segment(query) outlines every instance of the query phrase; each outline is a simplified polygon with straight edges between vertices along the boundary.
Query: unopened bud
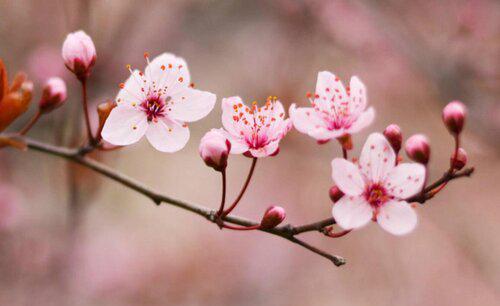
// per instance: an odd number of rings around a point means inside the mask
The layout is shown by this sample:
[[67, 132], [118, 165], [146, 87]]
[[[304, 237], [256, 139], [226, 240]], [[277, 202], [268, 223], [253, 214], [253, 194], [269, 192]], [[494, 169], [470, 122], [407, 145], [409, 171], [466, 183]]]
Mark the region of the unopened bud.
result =
[[400, 151], [402, 144], [402, 135], [401, 130], [399, 126], [395, 124], [390, 124], [392, 125], [387, 126], [383, 133], [386, 138], [391, 145], [396, 154]]
[[453, 153], [450, 159], [450, 165], [453, 169], [457, 170], [461, 170], [467, 163], [468, 158], [467, 155], [466, 151], [462, 148], [459, 148], [456, 155]]
[[425, 165], [428, 163], [430, 156], [430, 146], [427, 137], [421, 134], [417, 134], [412, 136], [406, 141], [405, 148], [406, 153], [410, 159], [417, 162]]
[[277, 206], [270, 206], [265, 212], [260, 224], [262, 229], [270, 229], [275, 227], [281, 223], [286, 217], [286, 213], [284, 209], [284, 208]]
[[45, 85], [43, 91], [41, 99], [39, 103], [39, 108], [42, 113], [46, 113], [50, 112], [59, 107], [65, 102], [67, 97], [66, 84], [62, 79], [57, 77], [53, 77], [48, 80]]
[[212, 129], [204, 135], [200, 142], [199, 153], [206, 165], [213, 168], [217, 171], [222, 171], [226, 168], [228, 156], [231, 148], [231, 144], [221, 129]]
[[352, 138], [350, 134], [344, 134], [344, 135], [338, 138], [337, 139], [342, 146], [343, 149], [347, 150], [351, 150], [353, 147]]
[[448, 129], [451, 133], [456, 135], [460, 134], [463, 128], [465, 121], [467, 111], [465, 106], [462, 102], [458, 101], [453, 101], [448, 103], [443, 110], [442, 117], [444, 123]]
[[66, 67], [76, 75], [81, 80], [86, 78], [90, 73], [90, 68], [95, 64], [96, 58], [96, 50], [92, 39], [82, 30], [68, 34], [63, 44], [62, 50], [62, 54]]
[[335, 185], [329, 189], [329, 194], [330, 198], [334, 203], [338, 201], [339, 200], [344, 196], [344, 193]]

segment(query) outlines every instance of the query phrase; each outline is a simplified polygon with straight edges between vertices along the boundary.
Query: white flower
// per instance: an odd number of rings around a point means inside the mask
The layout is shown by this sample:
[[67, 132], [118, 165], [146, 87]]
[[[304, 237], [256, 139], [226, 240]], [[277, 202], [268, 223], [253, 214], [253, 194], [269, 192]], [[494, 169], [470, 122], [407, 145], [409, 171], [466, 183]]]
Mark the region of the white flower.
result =
[[358, 132], [372, 123], [375, 113], [372, 107], [365, 111], [367, 103], [366, 93], [366, 89], [363, 83], [355, 76], [351, 78], [350, 85], [346, 90], [340, 80], [333, 74], [327, 71], [318, 72], [318, 75], [315, 94], [309, 97], [312, 107], [296, 108], [295, 104], [292, 104], [289, 111], [293, 124], [297, 130], [310, 136], [319, 141], [327, 141], [331, 139], [340, 137], [346, 134], [352, 134]]
[[405, 163], [395, 166], [396, 155], [385, 137], [378, 133], [373, 133], [369, 137], [362, 150], [358, 165], [343, 159], [337, 158], [332, 161], [332, 176], [335, 183], [345, 194], [340, 200], [335, 203], [332, 212], [337, 224], [345, 229], [354, 229], [366, 225], [373, 217], [384, 230], [396, 235], [401, 235], [411, 232], [417, 224], [417, 217], [414, 209], [404, 200], [421, 191], [424, 181], [426, 168], [422, 165], [415, 163]]
[[118, 145], [130, 145], [141, 139], [144, 134], [153, 147], [162, 152], [174, 152], [183, 148], [189, 139], [190, 134], [186, 122], [191, 122], [199, 120], [207, 115], [214, 107], [217, 98], [213, 93], [193, 89], [190, 85], [190, 77], [186, 62], [181, 58], [165, 52], [150, 62], [143, 73], [138, 70], [132, 71], [128, 80], [124, 83], [116, 99], [117, 105], [107, 119], [102, 132], [102, 137], [111, 144]]

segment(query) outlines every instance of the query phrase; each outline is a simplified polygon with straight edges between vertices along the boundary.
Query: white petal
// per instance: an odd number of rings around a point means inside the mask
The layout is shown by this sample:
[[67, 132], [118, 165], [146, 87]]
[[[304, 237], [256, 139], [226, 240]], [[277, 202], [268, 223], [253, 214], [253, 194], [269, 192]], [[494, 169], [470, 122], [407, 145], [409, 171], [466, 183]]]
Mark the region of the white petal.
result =
[[356, 133], [360, 131], [371, 124], [373, 121], [375, 116], [375, 112], [372, 106], [369, 109], [360, 114], [358, 118], [353, 123], [350, 128], [346, 130], [346, 132], [351, 134]]
[[134, 106], [138, 105], [145, 99], [145, 95], [141, 88], [145, 88], [149, 84], [143, 82], [143, 78], [140, 74], [140, 70], [134, 70], [127, 80], [123, 85], [123, 88], [119, 92], [116, 98], [117, 105], [126, 104], [124, 105]]
[[397, 198], [401, 199], [405, 199], [412, 196], [421, 191], [425, 180], [425, 168], [423, 165], [415, 163], [404, 163], [400, 164], [391, 170], [388, 175], [386, 181], [384, 185], [390, 194]]
[[147, 131], [146, 136], [151, 145], [158, 150], [162, 152], [169, 152], [169, 153], [178, 151], [184, 147], [189, 140], [190, 134], [188, 127], [184, 126], [180, 123], [173, 121], [165, 119], [161, 119], [156, 122], [151, 122]]
[[163, 87], [163, 85], [167, 85], [169, 89], [173, 90], [178, 85], [189, 86], [190, 82], [190, 76], [186, 61], [182, 58], [169, 53], [163, 53], [152, 60], [146, 68], [145, 73], [147, 79], [152, 82], [154, 81], [158, 87]]
[[271, 142], [267, 145], [261, 148], [257, 149], [251, 149], [249, 150], [252, 156], [257, 158], [266, 157], [273, 154], [278, 150], [279, 146], [279, 141], [275, 141]]
[[231, 145], [230, 154], [241, 154], [246, 152], [250, 149], [249, 148], [245, 141], [239, 138], [234, 137], [233, 135], [224, 130], [225, 137], [230, 141]]
[[309, 107], [297, 108], [295, 104], [292, 104], [289, 109], [289, 114], [295, 128], [302, 133], [309, 134], [321, 129], [323, 130], [326, 129], [325, 122], [319, 117], [317, 113], [314, 109]]
[[239, 138], [241, 131], [246, 129], [241, 119], [235, 120], [235, 116], [240, 116], [242, 113], [242, 118], [246, 118], [249, 122], [253, 122], [253, 117], [244, 110], [246, 107], [241, 98], [237, 96], [233, 96], [235, 97], [223, 98], [221, 104], [223, 113], [222, 114], [222, 123], [227, 132]]
[[366, 107], [367, 103], [366, 88], [359, 78], [355, 76], [353, 76], [350, 81], [350, 93], [349, 112], [352, 114], [357, 114], [363, 111]]
[[318, 73], [315, 96], [314, 101], [317, 106], [322, 110], [330, 112], [330, 107], [332, 103], [336, 105], [340, 105], [349, 101], [349, 98], [347, 94], [344, 86], [340, 80], [335, 75], [327, 71], [323, 71]]
[[361, 196], [354, 196], [344, 195], [340, 200], [335, 203], [332, 210], [332, 214], [337, 224], [341, 227], [345, 229], [354, 229], [359, 228], [367, 224], [371, 219], [373, 215], [373, 211], [371, 207], [367, 201]]
[[331, 162], [332, 168], [332, 177], [335, 183], [345, 194], [354, 196], [363, 194], [365, 183], [358, 169], [358, 167], [351, 162], [341, 158], [336, 158]]
[[134, 108], [123, 105], [115, 107], [111, 112], [105, 123], [102, 133], [103, 139], [114, 145], [128, 145], [137, 142], [145, 133], [148, 127], [147, 115], [143, 112]]
[[346, 132], [346, 131], [342, 129], [337, 130], [319, 129], [309, 134], [312, 137], [318, 140], [328, 140], [340, 137], [347, 133]]
[[359, 161], [359, 166], [363, 174], [374, 183], [377, 183], [383, 181], [387, 175], [394, 167], [396, 157], [392, 148], [384, 136], [379, 133], [372, 133], [368, 138], [362, 149]]
[[171, 101], [168, 103], [171, 109], [168, 115], [177, 120], [184, 122], [191, 122], [199, 120], [208, 115], [215, 105], [216, 100], [216, 96], [212, 93], [189, 88], [187, 88], [171, 96]]
[[377, 221], [382, 228], [392, 234], [397, 235], [402, 235], [406, 234], [410, 232], [416, 227], [417, 223], [417, 216], [415, 211], [407, 202], [403, 201], [397, 201], [393, 200], [386, 203], [381, 207], [377, 216]]

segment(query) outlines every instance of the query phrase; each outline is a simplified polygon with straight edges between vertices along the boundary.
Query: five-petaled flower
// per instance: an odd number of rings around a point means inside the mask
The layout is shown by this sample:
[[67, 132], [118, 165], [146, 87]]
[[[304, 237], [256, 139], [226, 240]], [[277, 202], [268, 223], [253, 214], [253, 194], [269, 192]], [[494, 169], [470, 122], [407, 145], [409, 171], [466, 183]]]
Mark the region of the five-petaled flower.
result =
[[378, 133], [373, 133], [369, 137], [363, 148], [357, 165], [344, 159], [337, 158], [332, 161], [332, 176], [335, 183], [345, 194], [341, 199], [334, 204], [332, 212], [337, 224], [346, 229], [352, 229], [359, 228], [367, 224], [371, 219], [376, 220], [383, 229], [395, 235], [401, 235], [411, 232], [417, 224], [417, 217], [414, 209], [404, 200], [421, 191], [424, 181], [426, 168], [422, 165], [415, 163], [405, 163], [395, 166], [396, 155], [385, 137]]
[[244, 153], [248, 156], [259, 158], [277, 154], [279, 149], [279, 142], [285, 136], [292, 126], [290, 119], [285, 119], [285, 114], [283, 106], [275, 97], [268, 97], [264, 106], [258, 107], [257, 102], [253, 102], [251, 107], [246, 106], [240, 97], [230, 97], [222, 100], [222, 122], [224, 127], [227, 132], [227, 137], [231, 144], [231, 154], [239, 154]]
[[295, 104], [292, 104], [289, 111], [293, 124], [297, 130], [310, 136], [321, 142], [358, 132], [372, 123], [375, 113], [372, 107], [366, 110], [367, 101], [366, 94], [366, 89], [364, 85], [357, 77], [353, 76], [350, 81], [350, 87], [345, 88], [339, 78], [327, 71], [323, 71], [318, 73], [315, 95], [308, 94], [312, 107], [306, 107], [296, 108]]
[[137, 70], [133, 71], [129, 68], [131, 75], [125, 83], [120, 84], [121, 89], [116, 99], [117, 106], [112, 111], [107, 119], [102, 132], [102, 137], [111, 144], [118, 145], [127, 145], [135, 143], [145, 135], [153, 147], [162, 152], [174, 152], [183, 148], [189, 139], [190, 135], [186, 122], [196, 121], [204, 117], [214, 108], [216, 97], [213, 93], [193, 89], [190, 83], [190, 76], [186, 62], [181, 58], [165, 52], [150, 62], [147, 54], [145, 54], [148, 64], [144, 72]]

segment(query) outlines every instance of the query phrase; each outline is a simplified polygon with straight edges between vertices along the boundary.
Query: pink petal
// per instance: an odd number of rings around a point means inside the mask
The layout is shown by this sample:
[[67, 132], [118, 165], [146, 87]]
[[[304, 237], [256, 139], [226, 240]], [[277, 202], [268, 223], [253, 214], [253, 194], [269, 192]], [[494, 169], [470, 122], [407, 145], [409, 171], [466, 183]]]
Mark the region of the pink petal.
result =
[[369, 109], [360, 114], [358, 118], [356, 120], [346, 132], [351, 134], [356, 133], [360, 131], [370, 125], [373, 121], [375, 116], [375, 112], [372, 106]]
[[117, 105], [124, 104], [130, 106], [134, 106], [134, 107], [138, 105], [146, 98], [144, 92], [140, 89], [150, 85], [146, 84], [143, 84], [142, 78], [139, 70], [134, 70], [124, 84], [123, 88], [119, 92], [116, 98]]
[[361, 112], [365, 109], [367, 104], [366, 89], [365, 85], [361, 81], [357, 76], [353, 76], [350, 81], [350, 93], [349, 112], [352, 114], [356, 114]]
[[330, 107], [332, 103], [336, 105], [340, 105], [341, 103], [349, 101], [345, 88], [341, 81], [335, 75], [327, 71], [323, 71], [318, 73], [316, 88], [316, 92], [317, 98], [315, 97], [314, 101], [318, 107], [322, 110], [326, 111], [330, 111]]
[[368, 179], [375, 183], [383, 181], [387, 175], [394, 167], [396, 157], [394, 152], [387, 140], [381, 133], [372, 133], [368, 138], [362, 150], [359, 161], [359, 166], [361, 171], [365, 176]]
[[417, 223], [417, 216], [414, 210], [407, 202], [403, 201], [397, 201], [393, 200], [386, 203], [381, 207], [377, 216], [377, 221], [382, 228], [392, 234], [397, 235], [402, 235], [406, 234], [410, 232], [416, 227]]
[[267, 145], [261, 148], [257, 149], [251, 149], [249, 150], [252, 156], [255, 157], [259, 158], [266, 157], [275, 153], [279, 146], [279, 141], [275, 141], [271, 142]]
[[312, 108], [307, 107], [301, 108], [296, 108], [296, 104], [292, 104], [289, 109], [289, 114], [295, 128], [300, 132], [311, 135], [314, 132], [320, 130], [326, 130], [325, 122], [318, 116], [316, 111]]
[[177, 87], [188, 87], [190, 83], [190, 76], [186, 61], [182, 58], [169, 53], [163, 53], [152, 60], [146, 68], [145, 71], [145, 75], [149, 82], [155, 82], [157, 88], [167, 85], [170, 93], [175, 93]]
[[234, 137], [233, 135], [224, 130], [224, 134], [225, 136], [230, 142], [231, 143], [230, 154], [241, 154], [248, 151], [250, 149], [249, 148], [246, 142], [239, 138]]
[[156, 122], [151, 122], [147, 131], [146, 136], [151, 145], [158, 150], [162, 152], [169, 152], [169, 153], [178, 151], [184, 147], [189, 140], [190, 134], [188, 127], [181, 124], [177, 122], [171, 120], [163, 119]]
[[367, 224], [371, 219], [373, 215], [373, 211], [371, 207], [367, 201], [361, 196], [354, 196], [344, 195], [340, 200], [335, 203], [332, 210], [332, 214], [337, 224], [344, 229], [354, 229], [359, 228]]
[[424, 166], [420, 164], [414, 163], [404, 163], [398, 165], [389, 172], [385, 183], [384, 184], [389, 193], [395, 197], [401, 199], [405, 199], [412, 196], [421, 191], [424, 183], [426, 170]]
[[170, 109], [169, 116], [177, 120], [184, 122], [191, 122], [199, 120], [208, 115], [215, 105], [216, 99], [215, 94], [209, 92], [188, 88], [185, 89], [171, 96]]
[[103, 139], [114, 145], [129, 145], [138, 141], [145, 133], [148, 127], [147, 115], [141, 111], [131, 107], [123, 105], [114, 108], [105, 123], [102, 133]]
[[[234, 106], [242, 105], [245, 107], [243, 102], [241, 98], [237, 96], [231, 97], [222, 99], [222, 103], [221, 104], [223, 113], [222, 116], [222, 122], [225, 129], [231, 134], [236, 137], [240, 137], [240, 131], [245, 130], [245, 128], [242, 119], [244, 117], [251, 122], [253, 122], [253, 120], [245, 111], [235, 110]], [[235, 116], [239, 117], [239, 113], [243, 113], [242, 117], [235, 121]]]
[[336, 158], [331, 162], [332, 168], [332, 177], [335, 183], [345, 194], [354, 196], [361, 195], [363, 192], [365, 187], [365, 183], [359, 171], [357, 166], [353, 164], [353, 163], [341, 158]]

